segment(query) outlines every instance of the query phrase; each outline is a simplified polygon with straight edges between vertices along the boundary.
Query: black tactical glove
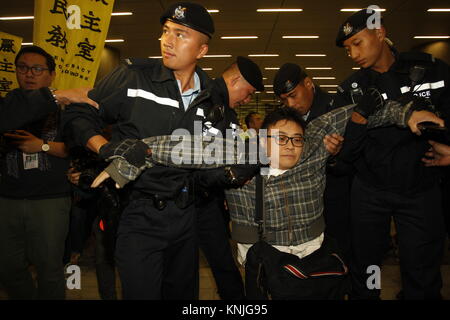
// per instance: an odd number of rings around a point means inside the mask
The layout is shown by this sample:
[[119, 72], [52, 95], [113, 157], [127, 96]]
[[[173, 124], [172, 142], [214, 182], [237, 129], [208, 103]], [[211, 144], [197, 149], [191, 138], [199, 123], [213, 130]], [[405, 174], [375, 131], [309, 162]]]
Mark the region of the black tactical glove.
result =
[[200, 170], [195, 172], [195, 179], [199, 186], [206, 190], [213, 188], [237, 188], [241, 187], [250, 180], [258, 173], [260, 169], [260, 165], [232, 165], [230, 166], [207, 170]]
[[366, 119], [384, 106], [384, 100], [379, 91], [375, 88], [369, 87], [365, 92], [356, 106], [353, 111], [359, 113], [362, 117], [366, 118]]
[[140, 168], [145, 165], [147, 156], [151, 155], [151, 151], [147, 144], [137, 139], [126, 139], [120, 142], [111, 142], [104, 145], [100, 148], [99, 153], [100, 157], [105, 160], [110, 161], [116, 158], [120, 158], [124, 159], [129, 163], [135, 167]]
[[218, 123], [224, 119], [224, 107], [219, 105], [213, 105], [207, 109], [205, 116], [205, 122], [209, 122], [212, 126], [214, 126]]

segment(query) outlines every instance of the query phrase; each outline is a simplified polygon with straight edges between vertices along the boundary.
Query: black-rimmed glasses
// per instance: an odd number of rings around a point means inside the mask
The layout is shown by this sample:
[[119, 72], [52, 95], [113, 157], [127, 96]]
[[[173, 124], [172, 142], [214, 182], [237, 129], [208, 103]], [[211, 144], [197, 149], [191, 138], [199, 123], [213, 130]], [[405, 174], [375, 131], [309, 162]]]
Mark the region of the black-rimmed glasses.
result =
[[302, 147], [304, 143], [304, 137], [302, 136], [295, 136], [291, 137], [284, 135], [269, 135], [266, 137], [271, 138], [273, 138], [277, 144], [282, 146], [287, 145], [289, 141], [292, 141], [293, 146], [298, 147]]
[[16, 70], [21, 74], [27, 74], [30, 69], [32, 73], [32, 74], [36, 76], [38, 76], [42, 74], [45, 70], [50, 70], [47, 68], [36, 66], [30, 67], [26, 65], [19, 64], [17, 65], [16, 66]]

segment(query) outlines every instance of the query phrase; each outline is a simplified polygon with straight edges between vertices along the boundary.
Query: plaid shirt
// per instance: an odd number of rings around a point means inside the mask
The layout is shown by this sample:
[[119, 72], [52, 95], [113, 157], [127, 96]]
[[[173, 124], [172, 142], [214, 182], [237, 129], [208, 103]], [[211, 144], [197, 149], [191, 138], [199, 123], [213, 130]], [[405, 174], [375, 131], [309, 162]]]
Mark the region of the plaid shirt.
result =
[[[274, 177], [263, 177], [265, 186], [264, 204], [265, 208], [265, 228], [267, 239], [271, 244], [284, 246], [297, 245], [311, 240], [323, 232], [324, 224], [319, 222], [323, 219], [323, 194], [325, 187], [325, 176], [326, 162], [329, 155], [323, 143], [323, 138], [327, 135], [334, 133], [343, 134], [347, 123], [352, 113], [354, 104], [336, 109], [317, 118], [309, 123], [305, 131], [305, 141], [300, 161], [291, 169], [287, 170], [284, 174]], [[152, 155], [147, 161], [146, 166], [163, 165], [198, 169], [220, 167], [226, 163], [218, 163], [208, 164], [204, 162], [205, 147], [211, 147], [213, 142], [219, 145], [227, 144], [229, 152], [225, 153], [229, 160], [226, 164], [237, 163], [243, 159], [243, 154], [236, 149], [233, 141], [228, 141], [216, 137], [208, 141], [201, 137], [182, 136], [184, 144], [170, 136], [162, 136], [148, 138], [143, 140], [152, 150]], [[226, 196], [233, 224], [249, 227], [255, 230], [257, 226], [254, 221], [255, 195], [255, 178], [240, 189], [232, 189], [226, 190]], [[370, 128], [382, 126], [395, 125], [402, 127], [407, 127], [407, 118], [412, 103], [402, 106], [393, 101], [388, 101], [384, 107], [368, 119]], [[123, 158], [117, 157], [114, 161], [114, 165], [122, 176], [129, 180], [134, 180], [141, 173], [144, 168], [131, 167]], [[188, 156], [184, 157], [187, 163], [174, 162], [173, 153], [188, 152]], [[315, 223], [321, 227], [313, 233], [311, 229]], [[197, 163], [193, 163], [192, 159], [197, 159]]]

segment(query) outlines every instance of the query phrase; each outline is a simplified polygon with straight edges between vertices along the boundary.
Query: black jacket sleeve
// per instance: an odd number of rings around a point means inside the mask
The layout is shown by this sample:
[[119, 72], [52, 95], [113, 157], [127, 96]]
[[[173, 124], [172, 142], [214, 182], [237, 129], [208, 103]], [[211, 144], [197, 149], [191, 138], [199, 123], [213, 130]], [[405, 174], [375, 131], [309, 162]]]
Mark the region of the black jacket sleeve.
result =
[[125, 99], [127, 98], [127, 84], [130, 80], [130, 76], [127, 66], [121, 65], [107, 76], [92, 90], [88, 94], [89, 98], [99, 103], [100, 107], [98, 110], [86, 104], [72, 104], [67, 106], [62, 118], [62, 124], [65, 140], [70, 141], [70, 146], [80, 146], [85, 147], [89, 139], [94, 136], [102, 134], [102, 130], [106, 125], [115, 123], [120, 116], [121, 108]]
[[41, 88], [43, 89], [26, 91], [19, 89], [12, 90], [5, 98], [0, 98], [0, 133], [10, 130], [18, 129], [32, 122], [38, 121], [46, 116], [50, 113], [58, 110], [58, 106], [54, 101], [50, 91], [48, 88]]

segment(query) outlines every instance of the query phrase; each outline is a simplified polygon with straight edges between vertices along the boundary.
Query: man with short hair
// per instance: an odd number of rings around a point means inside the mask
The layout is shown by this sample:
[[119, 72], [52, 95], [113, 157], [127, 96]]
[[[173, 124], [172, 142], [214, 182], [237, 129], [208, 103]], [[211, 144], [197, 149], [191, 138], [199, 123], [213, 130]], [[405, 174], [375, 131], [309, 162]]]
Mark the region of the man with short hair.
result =
[[[65, 285], [63, 265], [64, 243], [68, 231], [70, 202], [70, 188], [65, 175], [69, 165], [66, 150], [59, 127], [60, 112], [57, 110], [40, 120], [18, 128], [12, 133], [4, 134], [6, 145], [2, 155], [0, 187], [0, 281], [3, 282], [11, 299], [65, 299]], [[16, 74], [21, 90], [47, 90], [56, 76], [54, 58], [38, 46], [31, 46], [19, 50], [16, 59]], [[36, 268], [37, 276], [37, 291], [29, 269], [30, 264]], [[52, 98], [38, 100], [45, 108]], [[21, 117], [21, 113], [14, 116]]]
[[[198, 213], [198, 229], [201, 248], [206, 258], [214, 276], [220, 297], [224, 300], [240, 300], [245, 297], [244, 288], [241, 275], [235, 263], [229, 242], [228, 233], [229, 214], [224, 207], [225, 198], [223, 188], [215, 188], [202, 183], [211, 173], [197, 170], [194, 174], [202, 191], [197, 203]], [[213, 80], [210, 91], [215, 101], [214, 105], [219, 107], [221, 117], [214, 119], [206, 119], [211, 121], [208, 130], [208, 135], [214, 136], [219, 134], [223, 137], [234, 138], [239, 128], [239, 124], [235, 108], [248, 103], [256, 90], [264, 91], [262, 74], [258, 66], [250, 59], [240, 56], [223, 72], [222, 76]]]
[[[163, 60], [145, 59], [128, 59], [128, 66], [120, 66], [103, 80], [88, 95], [102, 106], [96, 113], [82, 105], [69, 106], [66, 111], [65, 130], [77, 133], [75, 137], [77, 145], [84, 146], [99, 154], [107, 142], [101, 135], [102, 122], [113, 123], [112, 141], [120, 141], [127, 138], [141, 139], [145, 137], [170, 134], [177, 129], [183, 128], [193, 133], [195, 121], [203, 121], [211, 104], [211, 96], [204, 90], [211, 80], [201, 68], [197, 67], [197, 63], [208, 51], [208, 42], [214, 32], [213, 20], [204, 7], [195, 3], [179, 2], [169, 6], [161, 16], [162, 34], [160, 43]], [[116, 261], [122, 285], [124, 299], [198, 299], [198, 247], [196, 213], [194, 204], [196, 188], [189, 170], [161, 167], [154, 167], [143, 174], [130, 188], [130, 201], [122, 214], [117, 236]]]
[[[341, 156], [352, 154], [345, 160], [355, 166], [356, 173], [351, 192], [353, 264], [351, 269], [353, 284], [352, 299], [379, 299], [380, 290], [367, 288], [368, 267], [374, 265], [380, 266], [385, 252], [389, 246], [389, 236], [391, 216], [396, 224], [402, 280], [403, 296], [407, 299], [439, 299], [442, 282], [440, 269], [444, 242], [444, 223], [439, 183], [441, 176], [437, 169], [424, 166], [421, 159], [430, 146], [425, 139], [421, 139], [406, 130], [391, 126], [367, 130], [366, 121], [348, 126]], [[348, 103], [356, 103], [369, 88], [374, 87], [380, 91], [384, 99], [410, 101], [420, 96], [426, 104], [435, 106], [436, 110], [446, 120], [450, 114], [450, 69], [448, 65], [426, 53], [416, 52], [398, 53], [386, 35], [386, 29], [379, 13], [368, 9], [364, 9], [347, 18], [338, 30], [336, 45], [345, 49], [348, 56], [361, 67], [338, 87], [338, 96]], [[344, 151], [353, 140], [355, 145], [352, 152]]]
[[[277, 72], [274, 78], [274, 92], [286, 106], [292, 107], [299, 111], [302, 116], [303, 120], [307, 123], [328, 112], [340, 106], [331, 95], [322, 91], [299, 65], [292, 63], [285, 63]], [[351, 176], [344, 170], [337, 170], [335, 157], [331, 157], [327, 163], [327, 181], [324, 193], [324, 215], [326, 227], [326, 233], [337, 241], [343, 253], [346, 263], [350, 258], [350, 239], [349, 235], [350, 223], [350, 196]], [[344, 138], [336, 133], [324, 137], [324, 142], [329, 153], [334, 156], [338, 153]]]
[[262, 124], [263, 120], [261, 116], [258, 112], [249, 112], [245, 118], [245, 122], [247, 127], [247, 131], [251, 129], [255, 130], [257, 134]]

